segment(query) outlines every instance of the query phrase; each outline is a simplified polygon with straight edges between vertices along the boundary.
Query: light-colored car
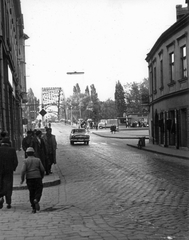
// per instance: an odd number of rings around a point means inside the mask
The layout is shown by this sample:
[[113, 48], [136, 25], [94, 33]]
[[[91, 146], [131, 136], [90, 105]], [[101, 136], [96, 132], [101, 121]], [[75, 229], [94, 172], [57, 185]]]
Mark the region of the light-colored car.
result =
[[81, 142], [79, 143], [83, 142], [83, 143], [88, 145], [90, 140], [90, 136], [86, 131], [86, 129], [82, 128], [74, 128], [76, 129], [72, 129], [70, 135], [70, 144], [72, 145], [77, 142]]

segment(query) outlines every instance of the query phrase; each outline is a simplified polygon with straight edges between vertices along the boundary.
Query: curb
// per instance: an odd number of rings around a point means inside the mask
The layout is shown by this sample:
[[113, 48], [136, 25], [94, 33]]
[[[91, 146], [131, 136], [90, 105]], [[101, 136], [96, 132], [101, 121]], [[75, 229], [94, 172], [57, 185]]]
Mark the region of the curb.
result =
[[[55, 186], [60, 184], [61, 183], [60, 179], [56, 179], [56, 180], [48, 182], [44, 182], [43, 184], [43, 188], [45, 188]], [[22, 185], [24, 186], [13, 186], [13, 190], [24, 190], [28, 189], [27, 185]]]
[[[163, 155], [172, 157], [176, 157], [176, 158], [189, 160], [189, 157], [182, 156], [178, 155], [171, 154], [157, 151], [155, 150], [151, 150], [144, 147], [143, 147], [139, 150], [142, 150], [154, 153]], [[99, 133], [93, 132], [92, 133], [94, 134], [101, 137], [107, 138], [111, 138], [126, 139], [138, 139], [141, 137], [123, 137], [117, 136], [117, 138], [114, 134], [114, 136], [106, 136]], [[132, 147], [138, 149], [139, 149], [138, 146], [133, 145], [131, 144], [127, 144], [127, 146]], [[149, 137], [145, 137], [145, 139], [149, 139]]]
[[[96, 133], [92, 132], [93, 134], [101, 137], [108, 138], [112, 138], [125, 139], [138, 139], [141, 137], [123, 137], [112, 135], [114, 136], [106, 136]], [[145, 136], [144, 135], [145, 139], [149, 139], [150, 138]]]
[[169, 153], [165, 153], [153, 150], [147, 149], [144, 147], [143, 147], [140, 149], [136, 146], [129, 144], [127, 144], [127, 146], [132, 147], [137, 149], [146, 151], [154, 153], [163, 155], [173, 157], [184, 159], [189, 160], [189, 157], [182, 156], [170, 154]]

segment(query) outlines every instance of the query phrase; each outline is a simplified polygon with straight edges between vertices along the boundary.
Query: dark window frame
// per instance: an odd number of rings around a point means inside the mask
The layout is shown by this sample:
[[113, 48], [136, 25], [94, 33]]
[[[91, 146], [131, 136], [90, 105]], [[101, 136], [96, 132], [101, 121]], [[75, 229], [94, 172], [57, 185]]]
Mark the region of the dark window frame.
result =
[[169, 53], [169, 65], [170, 79], [170, 83], [174, 82], [174, 78], [175, 68], [174, 63], [175, 65], [175, 56], [174, 52], [170, 52], [172, 53]]

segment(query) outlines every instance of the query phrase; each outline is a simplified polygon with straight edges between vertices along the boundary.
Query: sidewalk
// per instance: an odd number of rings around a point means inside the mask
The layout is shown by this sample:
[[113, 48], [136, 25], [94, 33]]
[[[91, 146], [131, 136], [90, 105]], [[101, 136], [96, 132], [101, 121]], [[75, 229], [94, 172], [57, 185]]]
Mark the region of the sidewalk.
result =
[[[18, 162], [18, 166], [15, 172], [14, 173], [13, 190], [22, 190], [27, 189], [26, 181], [21, 185], [20, 186], [21, 174], [22, 165], [24, 158], [24, 152], [22, 149], [21, 151], [17, 151]], [[53, 173], [49, 175], [45, 175], [43, 179], [43, 186], [45, 187], [54, 186], [60, 184], [60, 179], [58, 174], [57, 173], [58, 171], [56, 165], [53, 165]]]
[[141, 151], [142, 150], [151, 152], [168, 156], [173, 157], [182, 158], [180, 159], [185, 159], [189, 160], [189, 152], [188, 150], [176, 149], [172, 147], [167, 147], [167, 148], [162, 146], [156, 145], [149, 143], [149, 139], [148, 130], [142, 130], [142, 129], [139, 131], [133, 130], [133, 132], [130, 128], [127, 132], [126, 130], [117, 132], [114, 134], [111, 133], [109, 129], [105, 129], [107, 130], [92, 130], [91, 132], [96, 135], [107, 138], [111, 138], [126, 139], [130, 140], [128, 144], [127, 145], [138, 149], [138, 145], [137, 147], [139, 137], [145, 137], [146, 141], [145, 142], [145, 147], [142, 147]]

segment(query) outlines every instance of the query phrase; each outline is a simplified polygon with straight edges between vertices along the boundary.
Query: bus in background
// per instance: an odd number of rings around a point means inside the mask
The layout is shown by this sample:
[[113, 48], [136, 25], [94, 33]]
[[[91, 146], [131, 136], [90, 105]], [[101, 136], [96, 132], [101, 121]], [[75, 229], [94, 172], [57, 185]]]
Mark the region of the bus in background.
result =
[[100, 120], [100, 121], [98, 125], [99, 130], [100, 129], [105, 128], [110, 128], [112, 126], [116, 126], [116, 131], [120, 130], [119, 129], [119, 126], [118, 119], [104, 119]]
[[98, 127], [99, 129], [106, 128], [107, 123], [107, 119], [101, 119], [99, 123], [98, 122]]

